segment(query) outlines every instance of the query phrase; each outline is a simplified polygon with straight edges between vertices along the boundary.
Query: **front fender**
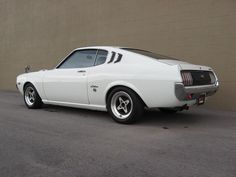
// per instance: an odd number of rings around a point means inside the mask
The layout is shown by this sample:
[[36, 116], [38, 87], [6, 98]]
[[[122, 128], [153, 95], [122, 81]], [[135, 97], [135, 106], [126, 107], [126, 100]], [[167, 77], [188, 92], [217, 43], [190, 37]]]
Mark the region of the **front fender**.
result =
[[42, 83], [44, 74], [46, 72], [42, 71], [37, 71], [39, 72], [34, 72], [22, 74], [18, 76], [17, 77], [16, 81], [17, 87], [19, 91], [23, 96], [24, 92], [24, 87], [26, 83], [30, 83], [33, 84], [37, 91], [39, 95], [42, 99], [46, 97], [45, 96]]

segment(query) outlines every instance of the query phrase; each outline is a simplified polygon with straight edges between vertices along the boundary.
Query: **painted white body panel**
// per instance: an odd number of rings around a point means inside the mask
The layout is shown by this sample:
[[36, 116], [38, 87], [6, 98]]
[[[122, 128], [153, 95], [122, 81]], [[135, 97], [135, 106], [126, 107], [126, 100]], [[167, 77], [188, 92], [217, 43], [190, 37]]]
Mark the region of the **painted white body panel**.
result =
[[[44, 103], [51, 104], [83, 108], [101, 110], [106, 110], [106, 97], [108, 92], [112, 87], [119, 86], [124, 86], [128, 87], [137, 93], [142, 99], [148, 108], [165, 107], [174, 107], [183, 106], [184, 104], [191, 105], [195, 104], [196, 100], [186, 101], [179, 101], [175, 95], [175, 84], [183, 82], [180, 73], [180, 69], [207, 70], [212, 70], [210, 67], [195, 65], [180, 61], [174, 60], [158, 60], [138, 54], [126, 51], [117, 47], [88, 47], [79, 49], [103, 49], [108, 51], [107, 61], [104, 64], [87, 68], [69, 69], [55, 69], [29, 73], [24, 74], [17, 76], [17, 85], [19, 90], [23, 95], [23, 88], [26, 83], [29, 82], [33, 84], [37, 90]], [[116, 63], [108, 63], [111, 57], [111, 51], [122, 54], [123, 56], [121, 61]], [[77, 71], [84, 70], [85, 72], [81, 73]], [[97, 86], [96, 91], [94, 91], [94, 86]], [[114, 59], [117, 60], [117, 54]]]
[[[87, 104], [89, 103], [87, 95], [87, 77], [86, 73], [78, 73], [79, 69], [55, 69], [51, 70], [45, 71], [43, 79], [43, 86], [46, 98], [46, 100], [56, 101], [63, 102], [70, 102], [74, 103]], [[87, 69], [82, 69], [85, 70]]]

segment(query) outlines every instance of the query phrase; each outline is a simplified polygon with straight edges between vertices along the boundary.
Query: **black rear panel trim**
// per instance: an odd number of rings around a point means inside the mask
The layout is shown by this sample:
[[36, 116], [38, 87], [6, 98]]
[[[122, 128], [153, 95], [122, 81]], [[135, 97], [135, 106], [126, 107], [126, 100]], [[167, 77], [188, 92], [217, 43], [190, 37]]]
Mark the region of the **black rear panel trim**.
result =
[[190, 72], [192, 77], [193, 83], [191, 86], [206, 85], [208, 85], [213, 84], [210, 77], [210, 73], [214, 74], [212, 73], [214, 72], [209, 71], [199, 70], [181, 70], [184, 72]]

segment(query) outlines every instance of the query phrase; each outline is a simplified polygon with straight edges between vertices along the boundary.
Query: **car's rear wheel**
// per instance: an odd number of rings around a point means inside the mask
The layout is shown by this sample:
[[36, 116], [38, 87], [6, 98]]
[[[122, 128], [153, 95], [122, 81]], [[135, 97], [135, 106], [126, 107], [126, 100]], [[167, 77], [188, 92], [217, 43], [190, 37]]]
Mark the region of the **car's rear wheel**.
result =
[[107, 108], [112, 117], [116, 122], [123, 123], [132, 123], [142, 116], [144, 108], [144, 105], [142, 101], [136, 93], [130, 89], [125, 87], [118, 87], [114, 89], [113, 89], [109, 95], [108, 98], [107, 104]]
[[24, 101], [27, 107], [31, 109], [34, 109], [41, 108], [42, 104], [43, 104], [41, 99], [37, 91], [33, 85], [29, 83], [25, 86], [24, 91]]

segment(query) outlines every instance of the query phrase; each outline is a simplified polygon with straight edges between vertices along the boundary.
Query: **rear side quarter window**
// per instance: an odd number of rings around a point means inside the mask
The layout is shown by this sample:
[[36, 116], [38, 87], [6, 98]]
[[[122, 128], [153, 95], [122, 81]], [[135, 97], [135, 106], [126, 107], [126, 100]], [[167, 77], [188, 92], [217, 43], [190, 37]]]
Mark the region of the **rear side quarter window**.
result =
[[107, 58], [108, 52], [109, 51], [103, 50], [98, 50], [95, 62], [94, 66], [95, 64], [95, 66], [100, 65], [105, 63]]

